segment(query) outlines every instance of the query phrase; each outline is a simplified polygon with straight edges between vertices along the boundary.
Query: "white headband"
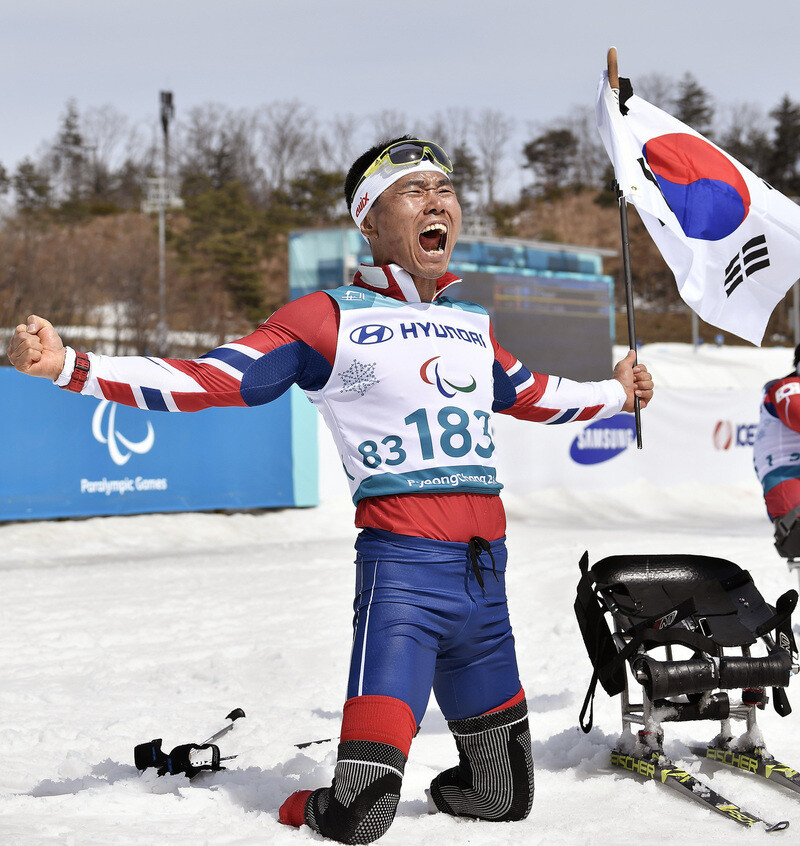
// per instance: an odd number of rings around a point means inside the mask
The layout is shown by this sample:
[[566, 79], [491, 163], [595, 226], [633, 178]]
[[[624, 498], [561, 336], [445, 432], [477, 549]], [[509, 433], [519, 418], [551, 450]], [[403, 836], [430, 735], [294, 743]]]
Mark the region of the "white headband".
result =
[[366, 178], [359, 187], [357, 194], [353, 199], [351, 207], [351, 215], [356, 225], [360, 229], [361, 223], [373, 204], [381, 194], [399, 179], [411, 173], [437, 171], [447, 175], [447, 172], [436, 163], [426, 158], [409, 166], [393, 165], [388, 162]]

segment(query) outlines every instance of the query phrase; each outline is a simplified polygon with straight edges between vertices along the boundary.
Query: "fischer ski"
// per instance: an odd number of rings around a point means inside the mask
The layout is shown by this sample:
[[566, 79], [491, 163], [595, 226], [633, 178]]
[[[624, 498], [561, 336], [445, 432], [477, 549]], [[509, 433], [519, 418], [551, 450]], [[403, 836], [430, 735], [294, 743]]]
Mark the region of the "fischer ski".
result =
[[719, 794], [704, 782], [684, 770], [663, 755], [656, 754], [648, 758], [614, 750], [611, 755], [611, 765], [635, 775], [649, 779], [671, 788], [744, 827], [763, 826], [767, 832], [783, 831], [789, 827], [789, 821], [769, 823]]
[[771, 784], [780, 785], [796, 792], [800, 793], [800, 771], [788, 766], [774, 758], [761, 747], [746, 751], [740, 751], [712, 745], [702, 746], [690, 746], [691, 752], [700, 758], [761, 777]]

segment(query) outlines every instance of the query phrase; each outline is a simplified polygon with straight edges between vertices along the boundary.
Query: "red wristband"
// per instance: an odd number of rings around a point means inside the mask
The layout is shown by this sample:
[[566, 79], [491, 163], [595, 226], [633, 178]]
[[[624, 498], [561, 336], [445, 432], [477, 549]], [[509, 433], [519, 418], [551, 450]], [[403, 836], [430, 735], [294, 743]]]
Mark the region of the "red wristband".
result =
[[67, 390], [77, 392], [81, 391], [87, 379], [90, 366], [88, 355], [77, 351], [75, 365], [69, 383], [63, 387]]

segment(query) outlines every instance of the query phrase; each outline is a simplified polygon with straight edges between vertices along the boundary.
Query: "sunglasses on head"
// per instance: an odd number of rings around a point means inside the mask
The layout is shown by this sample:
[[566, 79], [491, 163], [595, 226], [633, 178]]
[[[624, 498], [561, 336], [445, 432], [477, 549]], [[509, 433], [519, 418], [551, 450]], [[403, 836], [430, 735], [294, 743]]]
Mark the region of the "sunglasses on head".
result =
[[453, 172], [453, 165], [447, 153], [437, 144], [417, 139], [397, 142], [384, 149], [363, 174], [356, 188], [370, 175], [386, 164], [394, 166], [406, 166], [418, 163], [427, 158], [448, 173]]

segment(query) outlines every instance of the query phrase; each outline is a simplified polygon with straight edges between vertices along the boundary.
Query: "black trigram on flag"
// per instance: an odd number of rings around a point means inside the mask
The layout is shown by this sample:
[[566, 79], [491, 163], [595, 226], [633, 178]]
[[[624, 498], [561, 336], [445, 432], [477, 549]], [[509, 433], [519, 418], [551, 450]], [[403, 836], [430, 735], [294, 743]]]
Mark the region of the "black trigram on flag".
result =
[[746, 242], [739, 253], [734, 257], [726, 268], [724, 286], [726, 295], [728, 298], [743, 280], [745, 276], [749, 276], [753, 273], [770, 265], [765, 235], [759, 235]]

